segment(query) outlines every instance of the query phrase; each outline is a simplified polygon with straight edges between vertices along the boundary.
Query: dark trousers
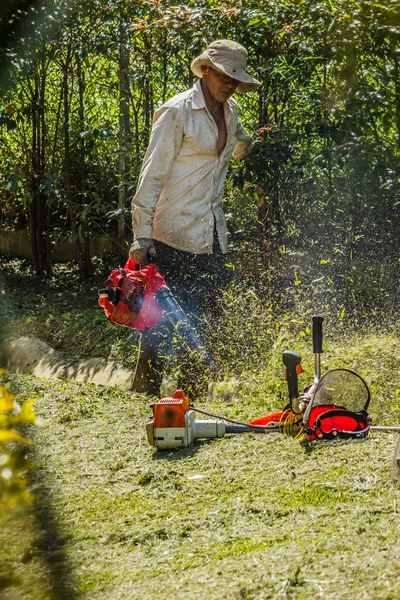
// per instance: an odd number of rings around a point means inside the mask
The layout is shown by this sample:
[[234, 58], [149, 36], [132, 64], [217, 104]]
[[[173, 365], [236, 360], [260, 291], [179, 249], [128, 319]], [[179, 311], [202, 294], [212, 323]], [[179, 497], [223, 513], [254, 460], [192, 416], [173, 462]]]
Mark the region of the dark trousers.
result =
[[[208, 326], [216, 324], [220, 310], [222, 292], [232, 279], [232, 270], [226, 266], [227, 256], [222, 254], [215, 234], [214, 241], [213, 253], [204, 255], [193, 254], [178, 250], [154, 239], [157, 255], [157, 263], [158, 269], [165, 279], [175, 299], [184, 311], [197, 334], [202, 338], [206, 329], [205, 325], [206, 321]], [[142, 333], [137, 364], [134, 387], [135, 391], [158, 395], [163, 373], [169, 373], [180, 360], [179, 347], [173, 344], [174, 334], [173, 328], [167, 319], [163, 318], [152, 331]], [[184, 380], [181, 384], [186, 388]]]
[[226, 265], [227, 261], [227, 256], [221, 253], [218, 241], [214, 239], [213, 254], [193, 254], [175, 249], [161, 242], [154, 241], [157, 252], [157, 263], [159, 271], [163, 275], [175, 298], [188, 316], [196, 321], [206, 314], [210, 319], [217, 315], [222, 291], [230, 281], [232, 272]]

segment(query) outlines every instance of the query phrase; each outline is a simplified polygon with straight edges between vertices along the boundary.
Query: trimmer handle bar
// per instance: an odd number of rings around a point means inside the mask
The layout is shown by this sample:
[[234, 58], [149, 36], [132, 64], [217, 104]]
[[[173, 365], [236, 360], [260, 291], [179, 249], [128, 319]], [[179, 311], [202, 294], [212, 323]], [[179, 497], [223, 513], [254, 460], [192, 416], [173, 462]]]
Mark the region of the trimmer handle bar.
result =
[[312, 327], [313, 349], [313, 354], [319, 354], [323, 353], [322, 342], [323, 338], [322, 329], [322, 324], [325, 319], [321, 316], [312, 316]]

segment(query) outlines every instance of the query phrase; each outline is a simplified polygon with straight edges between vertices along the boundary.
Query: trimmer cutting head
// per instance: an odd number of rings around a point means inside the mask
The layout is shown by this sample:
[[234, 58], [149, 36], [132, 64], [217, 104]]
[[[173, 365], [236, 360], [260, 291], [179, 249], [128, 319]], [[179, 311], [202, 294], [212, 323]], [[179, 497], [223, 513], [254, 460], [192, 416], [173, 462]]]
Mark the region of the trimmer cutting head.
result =
[[299, 398], [297, 379], [297, 366], [300, 362], [300, 356], [295, 353], [288, 351], [284, 352], [282, 358], [286, 368], [291, 411], [297, 415], [302, 415], [303, 429], [309, 440], [322, 439], [361, 437], [367, 436], [370, 428], [370, 421], [367, 411], [370, 400], [370, 394], [367, 384], [359, 375], [347, 369], [335, 369], [328, 372], [321, 378], [320, 355], [323, 351], [322, 344], [322, 324], [324, 320], [322, 316], [313, 316], [312, 332], [313, 352], [315, 359], [315, 370], [313, 383], [301, 393]]

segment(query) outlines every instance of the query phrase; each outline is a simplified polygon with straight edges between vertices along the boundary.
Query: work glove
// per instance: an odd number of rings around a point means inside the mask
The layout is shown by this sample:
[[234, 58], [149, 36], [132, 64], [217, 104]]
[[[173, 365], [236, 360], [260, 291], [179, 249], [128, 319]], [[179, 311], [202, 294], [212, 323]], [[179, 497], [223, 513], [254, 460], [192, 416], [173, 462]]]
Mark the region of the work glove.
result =
[[137, 238], [133, 243], [130, 248], [129, 255], [130, 259], [137, 264], [142, 265], [146, 265], [150, 262], [154, 262], [157, 256], [155, 247], [152, 238]]

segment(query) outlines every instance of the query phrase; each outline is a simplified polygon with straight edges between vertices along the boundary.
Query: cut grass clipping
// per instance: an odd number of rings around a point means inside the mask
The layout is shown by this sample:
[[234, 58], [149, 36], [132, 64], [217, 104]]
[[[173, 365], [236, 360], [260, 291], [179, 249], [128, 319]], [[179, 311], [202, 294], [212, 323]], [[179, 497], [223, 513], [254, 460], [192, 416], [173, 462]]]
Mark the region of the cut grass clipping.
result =
[[[277, 434], [228, 436], [179, 451], [158, 453], [146, 443], [145, 424], [151, 414], [149, 398], [109, 388], [7, 373], [3, 376], [20, 403], [35, 398], [34, 412], [45, 422], [42, 427], [28, 426], [22, 433], [33, 442], [26, 457], [35, 467], [29, 471], [29, 487], [34, 499], [2, 514], [0, 532], [0, 597], [9, 600], [160, 600], [179, 597], [188, 600], [310, 598], [361, 600], [400, 598], [399, 486], [390, 480], [390, 464], [398, 438], [395, 434], [372, 433], [366, 440], [307, 444]], [[238, 383], [233, 396], [194, 397], [195, 403], [214, 413], [245, 421], [282, 408], [287, 400], [287, 387], [283, 380], [281, 353], [286, 347], [301, 354], [305, 372], [299, 379], [300, 390], [313, 379], [313, 361], [310, 326], [313, 312], [326, 315], [322, 369], [351, 368], [365, 378], [372, 392], [371, 413], [376, 425], [398, 425], [400, 402], [400, 356], [397, 318], [392, 313], [378, 324], [378, 318], [389, 306], [382, 301], [380, 312], [363, 311], [366, 306], [358, 301], [351, 316], [358, 333], [350, 331], [341, 298], [318, 272], [309, 278], [296, 266], [296, 285], [291, 279], [292, 258], [285, 254], [287, 288], [282, 295], [288, 307], [272, 305], [267, 294], [249, 289], [226, 298], [221, 329], [210, 332], [215, 354]], [[132, 366], [132, 351], [137, 341], [136, 333], [109, 325], [97, 307], [97, 293], [115, 260], [111, 265], [100, 264], [94, 280], [81, 283], [69, 266], [58, 266], [54, 276], [38, 281], [16, 261], [3, 265], [5, 288], [1, 298], [0, 325], [18, 335], [38, 336], [68, 356], [105, 356]]]
[[[53, 599], [157, 599], [176, 598], [208, 600], [322, 597], [328, 599], [400, 598], [400, 557], [399, 488], [390, 481], [389, 464], [398, 438], [394, 435], [374, 433], [363, 441], [305, 444], [278, 434], [229, 436], [179, 451], [158, 453], [147, 444], [144, 425], [151, 413], [148, 398], [108, 388], [5, 374], [20, 400], [36, 397], [35, 412], [46, 421], [43, 427], [28, 430], [33, 443], [31, 483], [36, 500], [31, 504], [2, 518], [0, 547], [0, 583], [6, 598]], [[216, 400], [207, 404], [208, 410], [246, 420], [280, 406], [249, 396], [230, 403]]]

